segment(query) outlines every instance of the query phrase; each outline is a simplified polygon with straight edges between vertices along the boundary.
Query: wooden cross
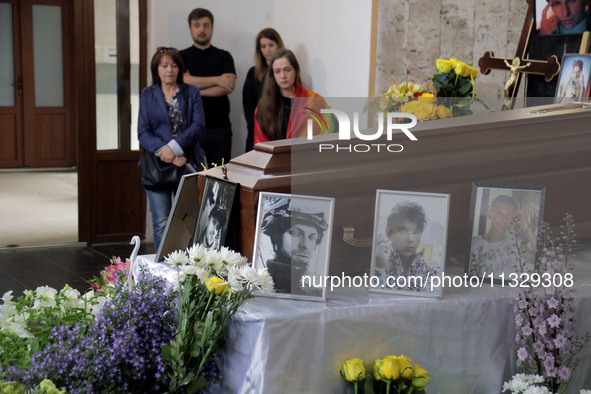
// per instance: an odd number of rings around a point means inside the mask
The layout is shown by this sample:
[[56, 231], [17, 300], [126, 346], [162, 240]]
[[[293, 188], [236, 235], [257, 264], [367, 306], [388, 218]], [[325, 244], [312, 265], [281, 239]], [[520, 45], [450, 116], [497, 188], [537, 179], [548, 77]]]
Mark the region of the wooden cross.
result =
[[503, 105], [503, 109], [513, 109], [522, 73], [526, 73], [544, 75], [546, 82], [550, 81], [560, 72], [560, 64], [557, 57], [553, 55], [546, 61], [534, 60], [526, 59], [525, 56], [528, 49], [529, 41], [533, 27], [534, 19], [534, 0], [528, 0], [528, 8], [516, 54], [513, 59], [494, 57], [493, 51], [488, 51], [479, 59], [478, 64], [480, 68], [480, 72], [486, 75], [493, 69], [497, 69], [510, 71], [511, 75], [505, 86], [505, 101]]

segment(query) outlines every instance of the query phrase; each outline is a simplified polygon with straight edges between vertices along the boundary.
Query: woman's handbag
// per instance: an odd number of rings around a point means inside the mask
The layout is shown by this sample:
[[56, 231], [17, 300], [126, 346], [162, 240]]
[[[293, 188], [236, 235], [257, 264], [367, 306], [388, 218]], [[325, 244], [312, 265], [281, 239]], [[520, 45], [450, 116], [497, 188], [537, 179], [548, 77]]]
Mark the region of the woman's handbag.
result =
[[185, 172], [185, 168], [176, 166], [171, 163], [165, 163], [157, 156], [147, 150], [143, 150], [140, 162], [141, 184], [147, 189], [168, 189], [177, 187], [181, 177]]

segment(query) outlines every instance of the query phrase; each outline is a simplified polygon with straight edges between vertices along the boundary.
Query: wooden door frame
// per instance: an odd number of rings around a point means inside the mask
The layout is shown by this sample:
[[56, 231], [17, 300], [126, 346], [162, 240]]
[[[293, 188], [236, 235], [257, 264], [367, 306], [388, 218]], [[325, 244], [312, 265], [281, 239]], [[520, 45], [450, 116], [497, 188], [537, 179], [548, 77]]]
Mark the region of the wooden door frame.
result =
[[[23, 99], [23, 111], [31, 111], [23, 119], [22, 125], [24, 145], [23, 150], [25, 167], [61, 167], [74, 165], [75, 159], [75, 139], [72, 119], [74, 110], [72, 98], [73, 94], [72, 83], [70, 76], [74, 73], [73, 59], [74, 40], [72, 36], [73, 30], [71, 25], [72, 17], [72, 2], [65, 0], [26, 0], [20, 5], [21, 35], [21, 54], [33, 54], [33, 5], [59, 6], [61, 10], [62, 24], [61, 30], [62, 34], [63, 107], [37, 107], [35, 101], [36, 94], [35, 81], [34, 55], [32, 61], [22, 61], [22, 72], [24, 80]], [[45, 125], [50, 125], [54, 122], [45, 122], [41, 119], [50, 116], [52, 120], [61, 119], [63, 128], [54, 129], [51, 135], [56, 143], [62, 137], [61, 144], [52, 144], [51, 150], [44, 142], [49, 142], [38, 131], [40, 127], [45, 131], [52, 131], [52, 127], [45, 128]], [[55, 134], [57, 130], [61, 130], [63, 134]], [[57, 152], [59, 156], [53, 156], [51, 152]]]
[[[135, 165], [139, 157], [140, 151], [96, 151], [96, 93], [94, 25], [94, 0], [82, 0], [73, 2], [74, 49], [75, 63], [74, 83], [75, 111], [75, 127], [77, 136], [78, 168], [78, 180], [79, 240], [90, 245], [96, 243], [129, 241], [132, 235], [139, 235], [143, 238], [145, 232], [146, 200], [144, 192], [139, 182], [139, 171]], [[106, 184], [98, 179], [102, 176], [102, 163], [120, 163], [122, 170], [118, 176], [125, 180], [126, 190], [113, 190], [111, 194], [105, 191]], [[145, 86], [146, 73], [147, 0], [140, 0], [140, 73], [141, 87]], [[121, 231], [111, 228], [105, 230], [101, 225], [99, 215], [105, 213], [105, 207], [109, 207], [113, 200], [120, 209], [113, 209], [113, 216], [106, 220], [113, 220], [115, 229], [118, 223], [124, 223], [128, 220], [134, 220], [132, 231]], [[125, 215], [125, 203], [139, 208], [139, 216], [132, 219]], [[131, 191], [133, 199], [126, 198]]]
[[[22, 94], [19, 94], [17, 88], [17, 79], [23, 76], [18, 74], [22, 71], [21, 41], [20, 34], [20, 8], [18, 0], [6, 0], [1, 2], [11, 4], [12, 10], [12, 18], [13, 50], [14, 73], [13, 77], [15, 82], [14, 91], [14, 95], [15, 103], [14, 107], [0, 107], [0, 116], [13, 115], [15, 131], [13, 144], [14, 152], [14, 158], [0, 161], [0, 168], [5, 168], [22, 167], [24, 161], [23, 156], [24, 152], [23, 141], [23, 109]], [[2, 144], [7, 144], [9, 142], [3, 139]]]

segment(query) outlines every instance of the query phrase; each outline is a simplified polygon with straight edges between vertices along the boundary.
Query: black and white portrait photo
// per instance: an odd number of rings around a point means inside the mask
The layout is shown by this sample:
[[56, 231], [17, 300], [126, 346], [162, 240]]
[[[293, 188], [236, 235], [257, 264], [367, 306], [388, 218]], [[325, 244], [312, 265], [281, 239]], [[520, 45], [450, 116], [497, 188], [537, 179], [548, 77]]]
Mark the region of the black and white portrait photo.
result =
[[196, 227], [194, 243], [198, 243], [209, 249], [219, 250], [224, 244], [230, 218], [233, 203], [237, 188], [237, 184], [222, 180], [207, 177], [201, 202], [198, 222]]
[[377, 190], [371, 273], [379, 279], [379, 286], [369, 289], [373, 291], [435, 297], [441, 297], [441, 290], [439, 280], [445, 264], [449, 199], [449, 195], [441, 194]]
[[274, 295], [286, 297], [320, 299], [325, 299], [325, 289], [321, 286], [314, 286], [320, 279], [328, 274], [328, 269], [334, 200], [329, 198], [302, 196], [262, 192], [259, 197], [259, 201], [253, 262], [255, 268], [267, 268], [274, 281], [275, 287]]

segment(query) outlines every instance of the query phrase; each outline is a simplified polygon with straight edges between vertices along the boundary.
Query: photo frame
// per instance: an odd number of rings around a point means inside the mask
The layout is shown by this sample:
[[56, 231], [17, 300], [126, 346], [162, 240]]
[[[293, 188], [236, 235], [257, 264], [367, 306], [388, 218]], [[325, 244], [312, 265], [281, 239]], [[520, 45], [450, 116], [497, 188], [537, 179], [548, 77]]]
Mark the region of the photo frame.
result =
[[590, 5], [584, 0], [566, 4], [562, 2], [556, 2], [556, 8], [552, 6], [553, 1], [543, 0], [534, 0], [535, 5], [534, 20], [535, 31], [539, 36], [566, 35], [582, 35], [583, 32], [591, 30], [591, 25], [586, 8]]
[[[499, 283], [503, 277], [508, 280], [510, 274], [535, 267], [539, 248], [537, 237], [543, 218], [545, 198], [545, 187], [513, 185], [504, 185], [475, 182], [472, 186], [469, 229], [470, 234], [464, 272], [470, 276], [476, 276]], [[512, 220], [517, 220], [519, 225], [516, 237], [511, 236]], [[518, 256], [515, 241], [515, 237], [519, 239], [520, 247], [523, 251], [521, 260]]]
[[555, 98], [555, 102], [560, 103], [578, 101], [583, 101], [589, 98], [589, 93], [590, 85], [589, 80], [591, 77], [591, 54], [564, 54], [562, 64], [558, 80]]
[[376, 194], [371, 266], [371, 279], [369, 291], [403, 295], [442, 298], [441, 276], [445, 269], [450, 194], [441, 194], [377, 189]]
[[199, 215], [199, 196], [198, 177], [199, 173], [191, 173], [182, 176], [175, 195], [159, 247], [156, 253], [154, 261], [157, 262], [161, 261], [169, 254], [178, 250], [183, 250], [191, 245], [194, 237], [194, 231]]
[[201, 201], [199, 207], [199, 219], [195, 225], [193, 243], [201, 245], [209, 249], [219, 250], [221, 247], [226, 245], [226, 235], [227, 235], [235, 198], [238, 188], [238, 184], [227, 180], [206, 176]]
[[258, 269], [267, 268], [274, 282], [274, 291], [269, 294], [255, 293], [260, 295], [283, 298], [290, 298], [322, 301], [326, 301], [326, 287], [323, 282], [328, 274], [331, 237], [333, 226], [334, 198], [286, 194], [279, 193], [261, 192], [259, 198], [256, 225], [254, 252], [252, 262], [254, 268]]

